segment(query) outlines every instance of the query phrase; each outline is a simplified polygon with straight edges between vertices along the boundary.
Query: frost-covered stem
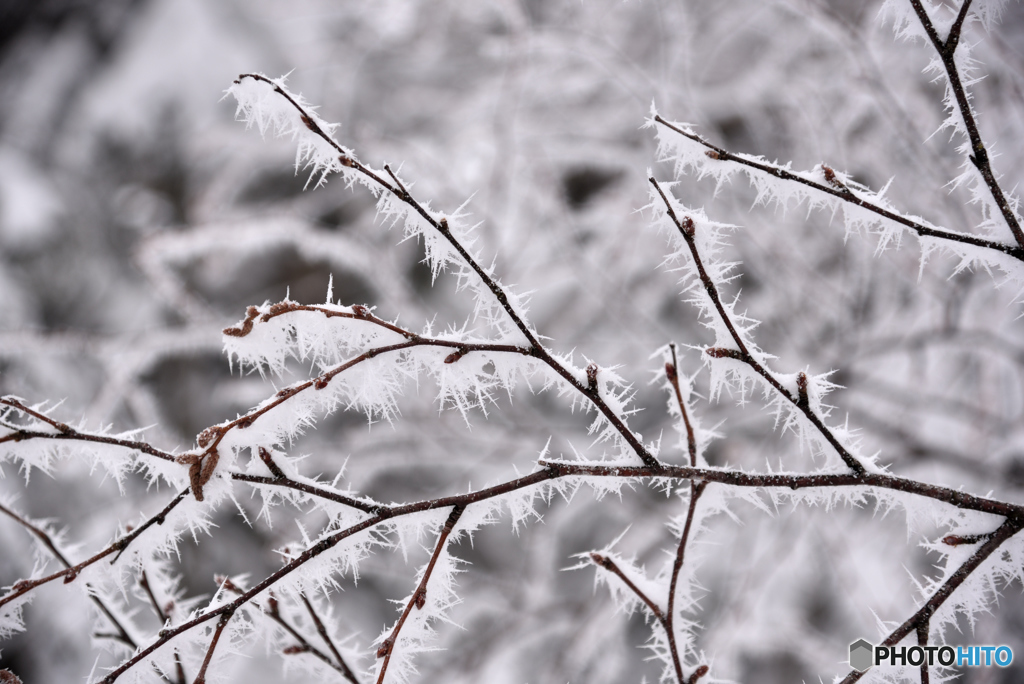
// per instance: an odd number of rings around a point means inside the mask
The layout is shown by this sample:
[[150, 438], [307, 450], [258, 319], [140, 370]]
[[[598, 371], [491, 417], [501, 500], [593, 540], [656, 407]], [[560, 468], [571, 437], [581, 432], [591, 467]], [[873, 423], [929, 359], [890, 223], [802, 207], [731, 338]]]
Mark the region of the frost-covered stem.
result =
[[[612, 559], [598, 553], [594, 552], [590, 554], [591, 561], [615, 575], [639, 598], [647, 605], [656, 619], [667, 629], [667, 626], [665, 614], [659, 606], [627, 577]], [[681, 675], [677, 666], [677, 672], [682, 682]]]
[[216, 647], [223, 631], [233, 615], [233, 611], [229, 611], [222, 614], [216, 627], [201, 667], [196, 677], [193, 681], [193, 684], [205, 684], [206, 680], [206, 672]]
[[959, 41], [961, 30], [972, 0], [965, 0], [946, 41], [941, 39], [920, 0], [909, 0], [941, 60], [965, 126], [971, 145], [972, 153], [968, 157], [981, 175], [1001, 213], [1019, 246], [1024, 248], [1024, 232], [992, 170], [988, 153], [980, 134], [969, 100], [958, 71], [954, 56]]
[[491, 293], [516, 327], [524, 336], [529, 345], [528, 353], [546, 364], [567, 382], [590, 400], [648, 467], [657, 467], [659, 461], [642, 443], [603, 399], [596, 387], [591, 388], [581, 382], [546, 350], [527, 324], [511, 305], [503, 288], [472, 256], [452, 233], [445, 218], [435, 219], [409, 192], [386, 164], [385, 169], [395, 183], [390, 183], [353, 158], [328, 135], [299, 103], [270, 79], [258, 74], [241, 74], [236, 82], [249, 78], [266, 83], [289, 102], [299, 113], [306, 127], [334, 148], [340, 155], [341, 163], [365, 175], [401, 201], [411, 207], [447, 241], [459, 254], [466, 265], [473, 270]]
[[414, 606], [418, 609], [422, 609], [425, 604], [427, 586], [437, 560], [444, 549], [449, 536], [465, 509], [463, 505], [456, 504], [449, 515], [439, 535], [435, 548], [418, 586], [413, 593], [402, 614], [391, 633], [384, 641], [377, 652], [377, 658], [384, 658], [377, 680], [377, 684], [383, 683], [399, 634]]
[[[337, 532], [315, 544], [231, 602], [218, 607], [174, 628], [163, 631], [157, 640], [136, 653], [104, 678], [103, 683], [110, 684], [140, 661], [180, 634], [245, 604], [312, 559], [332, 548], [344, 539], [375, 526], [389, 519], [437, 509], [459, 506], [465, 507], [472, 504], [560, 477], [560, 470], [551, 466], [530, 474], [492, 487], [464, 494], [422, 501], [393, 507], [379, 512], [372, 517]], [[661, 467], [644, 469], [650, 474], [660, 472]]]
[[[52, 555], [67, 569], [58, 575], [65, 575], [65, 583], [71, 582], [77, 575], [77, 571], [71, 572], [75, 569], [54, 543], [50, 536], [43, 530], [12, 510], [0, 504], [0, 511], [19, 523], [37, 537]], [[137, 649], [137, 645], [116, 617], [99, 596], [92, 592], [91, 587], [87, 582], [86, 587], [87, 593], [90, 599], [116, 630], [116, 634], [103, 635], [116, 639], [133, 649]], [[24, 588], [22, 584], [32, 584], [32, 581], [23, 581], [15, 583], [11, 593], [15, 597], [7, 596], [0, 604], [0, 606], [32, 589], [35, 584]]]
[[657, 469], [643, 467], [613, 466], [542, 460], [537, 464], [556, 473], [551, 477], [561, 477], [577, 475], [607, 477], [686, 479], [720, 483], [737, 487], [799, 489], [865, 486], [893, 490], [941, 501], [957, 508], [994, 514], [1024, 521], [1024, 505], [1016, 504], [977, 496], [958, 490], [882, 473], [866, 473], [862, 475], [847, 473], [794, 474], [749, 472], [671, 465], [665, 465]]
[[[918, 642], [918, 646], [927, 646], [929, 639], [929, 627], [930, 621], [926, 619], [919, 624], [916, 629]], [[921, 684], [930, 684], [930, 674], [927, 659], [924, 659], [920, 666], [920, 674]]]
[[337, 502], [368, 513], [377, 513], [388, 508], [384, 505], [369, 503], [312, 485], [288, 478], [274, 460], [267, 449], [259, 447], [258, 452], [261, 459], [275, 477], [271, 478], [235, 472], [230, 473], [232, 479], [249, 483], [281, 486], [292, 489]]
[[[309, 653], [340, 673], [354, 684], [359, 684], [359, 681], [335, 648], [333, 643], [322, 630], [321, 635], [328, 644], [337, 658], [337, 663], [325, 653], [313, 645], [292, 625], [280, 614], [277, 600], [271, 593], [265, 608], [256, 604], [267, 617], [279, 625], [297, 641], [298, 645], [285, 648], [283, 653], [290, 654]], [[224, 589], [240, 596], [244, 592], [228, 578], [218, 578]], [[305, 596], [301, 596], [315, 622], [319, 632], [322, 627], [322, 623]]]
[[301, 595], [302, 600], [317, 629], [318, 633], [326, 644], [334, 656], [337, 662], [337, 668], [350, 681], [354, 684], [359, 684], [358, 680], [353, 672], [349, 667], [340, 653], [321, 619], [315, 610], [313, 605], [305, 595]]
[[800, 489], [821, 487], [872, 486], [906, 492], [942, 501], [960, 508], [1007, 516], [1015, 520], [1024, 520], [1024, 506], [978, 497], [964, 492], [879, 473], [869, 473], [862, 476], [849, 474], [790, 475], [778, 474], [762, 474], [668, 465], [653, 467], [604, 466], [540, 461], [541, 470], [495, 486], [468, 493], [394, 506], [343, 530], [337, 532], [315, 544], [234, 600], [173, 628], [163, 631], [159, 638], [136, 653], [108, 675], [102, 682], [110, 684], [140, 661], [182, 633], [242, 606], [315, 557], [332, 548], [344, 539], [373, 527], [389, 519], [458, 505], [463, 507], [550, 480], [576, 475], [634, 478], [674, 478], [718, 482], [732, 486]]
[[[33, 580], [21, 580], [15, 583], [10, 593], [0, 599], [0, 607], [37, 587], [63, 577], [66, 584], [70, 582], [85, 568], [112, 554], [117, 554], [111, 563], [127, 548], [129, 544], [154, 524], [163, 524], [167, 514], [183, 500], [190, 490], [185, 489], [174, 498], [165, 508], [128, 534], [114, 542], [104, 549], [91, 557], [73, 566], [62, 560], [67, 569]], [[0, 510], [20, 521], [22, 520], [0, 505]]]
[[[665, 627], [678, 681], [683, 684], [682, 667], [675, 640], [674, 625], [675, 607], [678, 579], [684, 563], [685, 550], [695, 515], [697, 502], [707, 485], [706, 481], [690, 480], [690, 498], [687, 516], [678, 546], [672, 570], [669, 587], [667, 613]], [[672, 386], [685, 427], [691, 468], [697, 466], [697, 444], [695, 435], [681, 391], [678, 376], [678, 361], [676, 353], [676, 346], [673, 342], [670, 346], [672, 361], [666, 364], [666, 376]]]
[[738, 351], [718, 348], [712, 348], [705, 351], [714, 358], [730, 357], [747, 364], [777, 391], [781, 395], [800, 410], [836, 451], [849, 468], [859, 475], [865, 474], [866, 470], [856, 457], [845, 448], [812, 409], [802, 391], [796, 397], [791, 393], [760, 363], [750, 354], [741, 336], [737, 331], [725, 308], [714, 282], [706, 271], [694, 237], [695, 226], [691, 218], [685, 217], [680, 221], [664, 192], [655, 178], [651, 177], [650, 181], [661, 197], [666, 207], [667, 214], [676, 226], [687, 245], [697, 268], [698, 276], [714, 306], [733, 340], [738, 347]]
[[[143, 588], [152, 608], [160, 620], [162, 626], [167, 624], [168, 620], [168, 616], [160, 606], [150, 586], [145, 570], [143, 570], [140, 575], [139, 584]], [[187, 684], [183, 666], [179, 654], [176, 650], [174, 655], [177, 684]], [[165, 675], [165, 679], [169, 680]]]
[[680, 658], [677, 650], [674, 629], [675, 605], [679, 574], [683, 568], [686, 545], [690, 534], [698, 500], [707, 486], [707, 481], [690, 480], [690, 498], [686, 521], [682, 533], [673, 565], [669, 588], [667, 613], [665, 627], [671, 652], [679, 681], [683, 683]]
[[678, 378], [678, 363], [675, 343], [671, 343], [670, 346], [672, 356], [672, 360], [671, 364], [666, 364], [666, 376], [673, 388], [676, 399], [680, 410], [687, 436], [687, 443], [690, 462], [691, 466], [696, 467], [697, 463], [697, 446], [695, 433], [689, 418], [687, 409], [681, 393]]
[[589, 556], [593, 562], [619, 578], [651, 611], [666, 633], [678, 684], [686, 684], [682, 670], [681, 662], [676, 645], [672, 624], [671, 614], [673, 602], [670, 594], [668, 614], [659, 607], [656, 602], [638, 587], [618, 566], [613, 559], [593, 551]]
[[[931, 617], [935, 612], [970, 575], [986, 559], [1004, 543], [1024, 527], [1024, 517], [1019, 512], [1015, 515], [1007, 518], [975, 552], [971, 557], [956, 570], [916, 613], [890, 634], [880, 645], [893, 646], [922, 625], [927, 625]], [[840, 684], [852, 684], [860, 679], [864, 673], [852, 670]]]
[[56, 429], [59, 433], [53, 434], [21, 429], [11, 425], [5, 426], [15, 431], [0, 438], [0, 443], [11, 442], [17, 442], [27, 439], [43, 437], [53, 439], [66, 439], [84, 441], [114, 445], [136, 450], [169, 461], [175, 461], [175, 455], [156, 448], [144, 442], [83, 433], [26, 406], [18, 398], [8, 396], [0, 398], [0, 405], [6, 405], [50, 425]]
[[801, 184], [855, 205], [913, 230], [920, 236], [949, 240], [966, 244], [995, 250], [1024, 261], [1024, 245], [1012, 245], [967, 234], [952, 232], [927, 226], [858, 197], [846, 187], [833, 187], [801, 177], [783, 168], [763, 162], [751, 160], [732, 153], [705, 140], [699, 136], [680, 129], [658, 115], [653, 119], [658, 123], [683, 136], [707, 148], [711, 157], [715, 159], [735, 162], [784, 180]]

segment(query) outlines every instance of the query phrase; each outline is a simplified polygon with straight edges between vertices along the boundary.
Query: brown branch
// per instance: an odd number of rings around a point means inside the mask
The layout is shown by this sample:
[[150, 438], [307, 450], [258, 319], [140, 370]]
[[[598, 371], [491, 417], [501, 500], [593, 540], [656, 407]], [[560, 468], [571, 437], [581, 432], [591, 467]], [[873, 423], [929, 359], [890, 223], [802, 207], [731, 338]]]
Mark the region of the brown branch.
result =
[[967, 234], [929, 227], [900, 214], [893, 212], [853, 194], [845, 185], [827, 185], [804, 178], [778, 166], [762, 162], [754, 161], [730, 152], [707, 141], [699, 136], [681, 129], [656, 114], [654, 121], [695, 142], [700, 144], [709, 150], [708, 154], [712, 159], [731, 161], [760, 171], [774, 177], [801, 184], [855, 205], [913, 230], [920, 236], [942, 239], [995, 250], [1024, 262], [1024, 244], [1012, 245]]
[[691, 217], [685, 217], [681, 220], [676, 214], [668, 198], [655, 178], [651, 177], [650, 181], [664, 202], [668, 215], [679, 231], [687, 245], [695, 264], [699, 278], [720, 317], [739, 350], [710, 348], [706, 351], [710, 356], [718, 358], [729, 357], [747, 364], [783, 397], [799, 409], [833, 448], [851, 470], [859, 474], [864, 474], [866, 470], [856, 457], [847, 450], [812, 409], [807, 402], [789, 392], [771, 373], [750, 354], [742, 338], [737, 331], [723, 304], [716, 285], [706, 271], [695, 240], [695, 225]]
[[[57, 547], [47, 532], [7, 507], [0, 505], [0, 511], [19, 523], [37, 537], [46, 548], [61, 564], [65, 566], [66, 570], [52, 577], [65, 576], [64, 584], [71, 583], [77, 576], [79, 566], [73, 566]], [[93, 593], [91, 585], [86, 583], [87, 594], [89, 598], [115, 629], [116, 633], [108, 634], [104, 633], [94, 635], [112, 638], [117, 640], [134, 650], [138, 647], [136, 643], [100, 597]], [[15, 583], [12, 589], [11, 594], [0, 601], [0, 606], [26, 593], [42, 581], [35, 584], [31, 581], [23, 580]]]
[[[283, 653], [289, 655], [297, 655], [303, 653], [308, 653], [314, 656], [346, 677], [353, 684], [359, 684], [358, 679], [345, 662], [326, 633], [326, 630], [310, 603], [304, 595], [300, 595], [322, 636], [336, 657], [336, 661], [332, 660], [328, 655], [313, 645], [292, 625], [280, 614], [278, 601], [270, 591], [266, 607], [253, 603], [261, 608], [261, 612], [280, 626], [296, 640], [299, 644], [283, 648]], [[214, 579], [225, 590], [241, 596], [244, 592], [227, 577], [219, 576]]]
[[433, 553], [421, 579], [394, 628], [391, 633], [384, 641], [377, 652], [377, 658], [384, 658], [377, 680], [377, 684], [382, 684], [400, 632], [413, 608], [422, 609], [425, 605], [427, 586], [437, 560], [444, 549], [449, 535], [465, 509], [462, 505], [456, 504], [449, 515], [440, 533]]
[[328, 631], [309, 600], [305, 595], [300, 595], [303, 602], [316, 627], [319, 635], [326, 644], [335, 658], [339, 669], [346, 678], [354, 684], [359, 684], [357, 677], [347, 664], [334, 643]]
[[145, 453], [163, 460], [174, 461], [175, 455], [158, 449], [144, 442], [84, 433], [74, 429], [26, 406], [17, 398], [8, 396], [0, 398], [0, 405], [4, 405], [14, 408], [23, 413], [31, 416], [54, 427], [58, 432], [53, 434], [19, 428], [15, 426], [7, 426], [15, 431], [0, 438], [0, 443], [11, 442], [17, 442], [27, 439], [40, 437], [59, 440], [66, 439], [114, 445], [120, 446]]
[[941, 39], [920, 0], [909, 0], [927, 34], [930, 41], [940, 56], [950, 87], [963, 120], [972, 150], [969, 159], [981, 175], [1019, 247], [1024, 248], [1024, 232], [992, 170], [988, 153], [980, 134], [968, 96], [961, 79], [955, 60], [954, 54], [959, 41], [960, 34], [971, 0], [966, 0], [962, 6], [948, 38], [945, 42]]
[[591, 552], [590, 555], [591, 560], [597, 565], [605, 569], [615, 575], [649, 608], [656, 619], [667, 629], [666, 617], [664, 611], [626, 575], [622, 571], [611, 558], [595, 552]]
[[496, 486], [460, 495], [445, 497], [392, 507], [354, 525], [331, 535], [309, 548], [230, 603], [220, 606], [172, 629], [164, 631], [158, 639], [135, 654], [101, 680], [106, 684], [110, 684], [133, 666], [178, 635], [229, 611], [234, 611], [313, 558], [327, 551], [346, 538], [373, 527], [390, 518], [455, 506], [466, 506], [559, 477], [557, 469], [547, 468]]
[[665, 370], [667, 378], [673, 388], [682, 417], [687, 436], [687, 441], [689, 457], [691, 466], [696, 467], [697, 463], [697, 444], [694, 430], [691, 424], [686, 406], [681, 393], [678, 377], [678, 363], [676, 353], [676, 345], [671, 342], [670, 346], [672, 357], [671, 363], [666, 363]]
[[[144, 590], [151, 606], [161, 622], [161, 627], [166, 626], [169, 616], [159, 604], [151, 588], [145, 571], [143, 570], [140, 576], [139, 583]], [[179, 652], [175, 651], [174, 655], [177, 684], [186, 684], [187, 682]], [[165, 675], [164, 680], [171, 681]]]
[[393, 178], [394, 184], [388, 182], [353, 158], [317, 125], [313, 117], [288, 94], [270, 79], [258, 74], [241, 74], [236, 82], [249, 78], [266, 83], [282, 96], [299, 112], [310, 131], [319, 136], [338, 151], [344, 165], [355, 169], [370, 178], [401, 201], [413, 208], [429, 224], [444, 237], [492, 294], [516, 327], [522, 333], [529, 344], [528, 354], [542, 361], [578, 391], [587, 397], [648, 467], [656, 467], [659, 463], [655, 456], [647, 449], [604, 400], [596, 387], [592, 388], [582, 383], [547, 351], [526, 323], [513, 309], [503, 288], [472, 256], [452, 233], [446, 219], [435, 219], [408, 191], [389, 167], [385, 165], [385, 170]]
[[[0, 599], [0, 607], [37, 587], [50, 582], [59, 578], [64, 578], [65, 583], [72, 581], [84, 569], [112, 554], [117, 554], [111, 563], [116, 562], [122, 552], [139, 536], [154, 524], [163, 524], [167, 514], [177, 506], [185, 497], [190, 490], [185, 489], [176, 496], [164, 509], [124, 536], [89, 558], [72, 567], [62, 556], [57, 556], [66, 567], [66, 569], [41, 578], [30, 580], [21, 580], [15, 583], [11, 591]], [[13, 517], [24, 525], [29, 526], [20, 517], [0, 505], [0, 510]], [[51, 550], [60, 553], [50, 546]], [[37, 528], [31, 528], [35, 533]]]
[[234, 611], [227, 611], [222, 614], [215, 630], [201, 667], [197, 676], [193, 681], [193, 684], [205, 684], [206, 680], [206, 672], [211, 660], [216, 647], [223, 631], [232, 617]]
[[707, 486], [708, 482], [691, 480], [690, 485], [690, 500], [685, 524], [679, 542], [675, 559], [673, 565], [669, 588], [667, 613], [665, 625], [674, 664], [679, 682], [683, 684], [681, 661], [677, 649], [674, 631], [675, 608], [678, 579], [684, 563], [685, 551], [695, 515], [697, 502]]
[[[917, 625], [916, 629], [919, 646], [927, 646], [929, 639], [929, 620], [925, 620]], [[920, 674], [921, 684], [929, 684], [930, 680], [930, 674], [927, 659], [923, 659], [920, 668]]]
[[[1024, 518], [1019, 513], [1015, 516], [1009, 517], [992, 534], [987, 541], [978, 548], [973, 555], [958, 568], [926, 602], [917, 612], [895, 630], [882, 642], [882, 646], [894, 646], [911, 633], [922, 628], [926, 629], [932, 615], [979, 566], [1007, 540], [1011, 538], [1024, 527]], [[840, 684], [852, 684], [860, 679], [864, 673], [852, 670]]]
[[466, 507], [475, 503], [554, 479], [574, 475], [637, 478], [672, 478], [718, 482], [732, 486], [799, 489], [826, 487], [871, 486], [900, 491], [945, 502], [956, 507], [1024, 519], [1024, 506], [975, 496], [964, 492], [879, 473], [869, 473], [862, 476], [845, 473], [801, 475], [765, 474], [665, 465], [655, 467], [602, 466], [540, 461], [541, 470], [498, 485], [473, 492], [394, 506], [326, 538], [309, 548], [234, 600], [169, 630], [165, 630], [158, 639], [136, 653], [108, 675], [102, 682], [109, 684], [144, 658], [180, 634], [243, 605], [313, 558], [327, 551], [346, 538], [371, 528], [389, 519], [421, 512], [456, 506]]

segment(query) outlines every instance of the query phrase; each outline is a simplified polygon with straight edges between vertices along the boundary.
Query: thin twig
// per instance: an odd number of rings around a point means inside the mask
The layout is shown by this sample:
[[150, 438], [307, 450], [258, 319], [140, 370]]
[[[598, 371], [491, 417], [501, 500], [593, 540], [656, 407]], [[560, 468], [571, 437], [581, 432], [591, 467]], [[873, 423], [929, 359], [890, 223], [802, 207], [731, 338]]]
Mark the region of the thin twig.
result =
[[[664, 625], [677, 678], [680, 684], [684, 684], [681, 658], [678, 652], [674, 630], [675, 607], [678, 579], [684, 563], [685, 551], [695, 515], [697, 502], [707, 486], [707, 481], [690, 480], [690, 497], [687, 515], [678, 545], [670, 579], [666, 619]], [[673, 342], [670, 346], [672, 361], [666, 364], [666, 375], [673, 389], [686, 431], [690, 463], [691, 467], [697, 467], [697, 441], [679, 385], [678, 370], [678, 360], [676, 354], [676, 346]]]
[[206, 680], [206, 671], [212, 659], [213, 654], [223, 631], [233, 615], [233, 611], [227, 611], [222, 614], [215, 630], [201, 667], [197, 675], [192, 684], [205, 684]]
[[[168, 615], [159, 604], [151, 588], [145, 571], [143, 570], [140, 576], [139, 583], [144, 590], [152, 608], [160, 620], [162, 626], [166, 626], [169, 619]], [[179, 653], [175, 650], [174, 655], [176, 675], [178, 684], [187, 684], [183, 666]], [[170, 680], [164, 675], [164, 679]]]
[[[322, 636], [336, 656], [337, 660], [332, 660], [330, 656], [314, 646], [292, 625], [281, 615], [277, 598], [269, 591], [269, 596], [265, 607], [253, 602], [257, 607], [261, 608], [262, 613], [279, 625], [297, 641], [298, 645], [286, 647], [283, 652], [289, 655], [295, 655], [303, 653], [309, 653], [340, 673], [353, 684], [359, 684], [358, 679], [341, 656], [328, 636], [321, 632]], [[243, 590], [233, 583], [229, 578], [218, 576], [216, 580], [224, 590], [229, 591], [236, 595], [243, 595]], [[320, 631], [323, 626], [321, 621], [304, 595], [300, 595]]]
[[683, 684], [681, 662], [677, 649], [674, 631], [675, 608], [678, 580], [684, 561], [686, 547], [695, 517], [697, 502], [708, 485], [706, 481], [690, 481], [690, 500], [685, 524], [679, 542], [670, 580], [668, 599], [668, 606], [665, 626], [674, 663], [679, 681]]
[[[112, 554], [117, 554], [111, 562], [115, 562], [122, 552], [139, 536], [154, 524], [163, 524], [168, 513], [176, 507], [185, 497], [190, 490], [185, 489], [176, 496], [165, 508], [129, 533], [111, 544], [96, 554], [74, 566], [62, 560], [65, 565], [66, 569], [41, 578], [30, 580], [21, 580], [15, 583], [11, 591], [0, 599], [0, 607], [37, 587], [63, 577], [66, 583], [72, 581], [82, 570]], [[21, 519], [0, 505], [0, 510], [10, 515], [24, 524]]]
[[303, 602], [316, 627], [318, 633], [326, 644], [335, 658], [340, 669], [344, 676], [354, 684], [359, 684], [358, 679], [348, 665], [337, 648], [327, 629], [315, 610], [313, 605], [305, 595], [300, 595]]
[[969, 97], [963, 85], [955, 59], [955, 51], [959, 42], [961, 30], [970, 4], [970, 0], [965, 1], [951, 30], [950, 36], [945, 42], [941, 39], [920, 0], [909, 0], [930, 40], [940, 57], [970, 142], [972, 153], [968, 157], [981, 175], [1004, 219], [1019, 247], [1024, 248], [1024, 233], [1015, 214], [993, 172], [987, 150], [982, 139], [970, 104]]
[[[1014, 517], [1008, 517], [976, 551], [970, 558], [961, 565], [925, 603], [918, 611], [889, 635], [882, 643], [883, 646], [893, 646], [922, 625], [927, 625], [932, 615], [973, 572], [993, 553], [999, 549], [1004, 542], [1012, 537], [1024, 527], [1024, 519], [1019, 515]], [[852, 670], [840, 684], [852, 684], [858, 681], [866, 672]]]
[[[37, 537], [52, 555], [67, 569], [53, 576], [65, 576], [65, 585], [76, 577], [80, 567], [72, 565], [57, 547], [47, 532], [7, 507], [0, 505], [0, 511], [19, 523]], [[93, 592], [90, 584], [86, 583], [86, 594], [115, 629], [117, 634], [96, 634], [102, 636], [113, 638], [123, 643], [134, 650], [138, 648], [136, 643], [100, 597]], [[2, 605], [27, 592], [42, 582], [29, 580], [22, 580], [15, 583], [10, 593], [14, 595], [5, 597], [0, 603]]]
[[698, 272], [698, 276], [739, 351], [715, 348], [706, 351], [713, 356], [731, 357], [747, 364], [782, 396], [800, 410], [836, 451], [849, 468], [859, 474], [864, 474], [866, 470], [856, 457], [846, 449], [813, 410], [807, 401], [805, 393], [801, 391], [796, 397], [782, 385], [772, 373], [754, 358], [736, 329], [723, 304], [716, 285], [706, 271], [694, 237], [695, 225], [692, 219], [688, 217], [681, 219], [677, 216], [668, 198], [655, 178], [651, 177], [650, 181], [661, 197], [666, 207], [667, 214], [676, 226], [688, 247]]
[[847, 187], [833, 187], [804, 178], [778, 166], [745, 158], [713, 144], [696, 135], [683, 130], [664, 119], [660, 115], [656, 115], [654, 121], [695, 142], [699, 143], [713, 153], [716, 159], [735, 162], [760, 171], [777, 178], [801, 184], [855, 205], [913, 230], [920, 236], [942, 239], [995, 250], [1024, 262], [1024, 244], [1013, 245], [986, 239], [965, 233], [961, 233], [930, 227], [857, 196]]
[[[924, 620], [917, 625], [916, 629], [918, 640], [918, 645], [923, 647], [928, 645], [929, 638], [929, 620]], [[923, 659], [920, 668], [920, 674], [921, 684], [929, 684], [930, 680], [930, 674], [927, 659]]]
[[401, 616], [390, 634], [384, 641], [377, 652], [377, 658], [384, 658], [377, 680], [377, 684], [382, 684], [389, 664], [394, 651], [399, 634], [414, 606], [418, 609], [422, 609], [425, 605], [427, 586], [437, 560], [444, 549], [449, 536], [466, 507], [457, 504], [452, 509], [440, 533], [430, 560], [418, 585], [407, 603]]
[[393, 185], [353, 158], [315, 123], [314, 118], [287, 93], [270, 79], [258, 74], [241, 74], [236, 82], [249, 78], [266, 83], [282, 96], [299, 112], [310, 131], [319, 136], [338, 151], [344, 164], [364, 174], [404, 203], [410, 206], [456, 250], [466, 265], [477, 275], [528, 342], [530, 355], [542, 361], [578, 391], [587, 397], [648, 467], [656, 467], [659, 462], [600, 395], [599, 389], [582, 383], [549, 352], [544, 348], [536, 335], [511, 305], [503, 288], [469, 253], [459, 240], [452, 233], [445, 218], [435, 219], [408, 191], [389, 167], [385, 166], [386, 172], [393, 178]]

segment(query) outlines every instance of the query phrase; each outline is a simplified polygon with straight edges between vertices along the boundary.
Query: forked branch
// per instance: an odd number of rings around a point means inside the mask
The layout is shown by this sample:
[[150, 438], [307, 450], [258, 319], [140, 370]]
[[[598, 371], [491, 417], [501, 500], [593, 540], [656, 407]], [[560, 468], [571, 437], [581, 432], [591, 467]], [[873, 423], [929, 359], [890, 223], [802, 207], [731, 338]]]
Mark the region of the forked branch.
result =
[[734, 350], [715, 348], [708, 349], [707, 353], [714, 358], [732, 358], [748, 365], [772, 387], [781, 396], [800, 410], [838, 454], [850, 469], [859, 474], [864, 474], [866, 470], [859, 460], [844, 447], [816, 413], [812, 409], [803, 392], [799, 392], [795, 395], [785, 388], [766, 367], [761, 364], [749, 351], [742, 337], [738, 332], [722, 301], [716, 285], [707, 272], [696, 244], [695, 235], [696, 226], [690, 217], [679, 218], [662, 188], [655, 178], [651, 177], [650, 181], [664, 202], [667, 214], [677, 228], [684, 240], [694, 261], [700, 281], [738, 349]]
[[1024, 232], [992, 169], [988, 152], [981, 137], [968, 95], [963, 84], [955, 59], [955, 53], [964, 23], [971, 4], [971, 0], [964, 0], [957, 17], [946, 40], [940, 38], [932, 22], [920, 0], [909, 0], [912, 6], [941, 60], [952, 92], [970, 142], [972, 152], [969, 156], [970, 161], [976, 167], [1016, 241], [1019, 248], [1024, 248]]

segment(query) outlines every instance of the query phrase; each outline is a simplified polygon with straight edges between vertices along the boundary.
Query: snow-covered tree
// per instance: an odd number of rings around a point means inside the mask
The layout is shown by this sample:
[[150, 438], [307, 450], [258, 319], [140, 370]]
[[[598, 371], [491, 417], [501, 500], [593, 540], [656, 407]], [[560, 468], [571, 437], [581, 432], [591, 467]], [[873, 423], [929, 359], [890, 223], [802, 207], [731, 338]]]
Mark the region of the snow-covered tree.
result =
[[935, 681], [982, 676], [936, 665], [855, 672], [846, 663], [848, 644], [861, 637], [883, 644], [1005, 643], [1024, 649], [1017, 613], [1024, 562], [1024, 334], [1024, 241], [1016, 178], [1024, 153], [1023, 5], [990, 0], [643, 2], [196, 2], [63, 3], [15, 5], [0, 47], [0, 283], [5, 297], [0, 327], [0, 673], [6, 680], [170, 681], [508, 682]]

